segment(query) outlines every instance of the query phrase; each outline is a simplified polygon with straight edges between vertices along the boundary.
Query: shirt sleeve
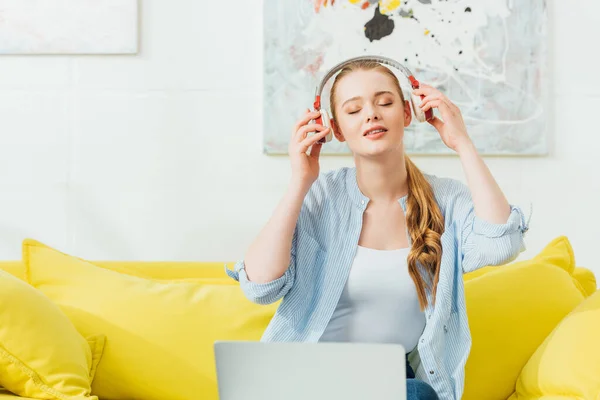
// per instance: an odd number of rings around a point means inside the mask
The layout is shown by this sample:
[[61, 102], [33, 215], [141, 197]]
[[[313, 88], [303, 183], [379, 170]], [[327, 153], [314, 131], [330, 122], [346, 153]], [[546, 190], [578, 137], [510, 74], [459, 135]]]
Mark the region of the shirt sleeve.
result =
[[298, 226], [294, 231], [290, 256], [290, 262], [288, 267], [282, 276], [269, 282], [263, 283], [257, 283], [249, 280], [245, 270], [245, 261], [241, 260], [236, 263], [233, 271], [225, 266], [225, 270], [228, 276], [239, 282], [242, 289], [246, 297], [253, 302], [264, 305], [270, 304], [277, 301], [287, 294], [294, 284], [296, 269], [296, 252], [297, 248]]
[[505, 223], [491, 223], [476, 216], [470, 192], [467, 186], [461, 183], [457, 187], [458, 194], [455, 203], [455, 228], [460, 235], [460, 241], [462, 261], [462, 268], [464, 273], [471, 272], [482, 267], [503, 265], [516, 259], [521, 252], [525, 250], [524, 237], [529, 228], [528, 224], [522, 211], [519, 207], [511, 204], [509, 217]]

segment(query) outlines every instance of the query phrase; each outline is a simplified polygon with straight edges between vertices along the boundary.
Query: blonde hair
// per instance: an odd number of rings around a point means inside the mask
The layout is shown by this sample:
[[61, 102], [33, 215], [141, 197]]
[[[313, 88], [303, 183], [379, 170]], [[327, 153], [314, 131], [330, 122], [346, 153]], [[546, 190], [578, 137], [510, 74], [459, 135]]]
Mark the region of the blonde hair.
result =
[[[424, 310], [428, 304], [426, 288], [430, 288], [432, 295], [432, 304], [435, 303], [436, 294], [439, 277], [442, 253], [441, 236], [444, 230], [444, 219], [434, 196], [431, 186], [423, 174], [405, 154], [405, 161], [409, 190], [407, 201], [406, 224], [412, 243], [408, 258], [408, 265], [409, 273], [415, 284], [421, 309]], [[352, 72], [359, 70], [377, 70], [391, 77], [403, 103], [404, 98], [400, 84], [395, 74], [386, 67], [376, 62], [362, 60], [351, 64], [342, 69], [335, 79], [330, 94], [331, 113], [334, 120], [336, 119], [336, 89], [341, 79]], [[423, 267], [428, 278], [426, 282], [419, 269], [419, 264]]]

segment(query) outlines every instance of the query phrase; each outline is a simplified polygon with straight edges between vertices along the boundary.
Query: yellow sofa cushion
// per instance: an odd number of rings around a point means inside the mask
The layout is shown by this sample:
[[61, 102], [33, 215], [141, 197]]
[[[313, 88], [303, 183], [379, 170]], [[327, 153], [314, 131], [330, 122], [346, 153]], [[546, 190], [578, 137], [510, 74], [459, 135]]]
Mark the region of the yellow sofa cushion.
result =
[[584, 400], [600, 398], [600, 291], [597, 291], [574, 310], [561, 322], [537, 350], [525, 366], [518, 380], [516, 393], [509, 400], [573, 399]]
[[538, 347], [559, 322], [572, 310], [585, 299], [581, 284], [572, 277], [575, 261], [572, 249], [567, 237], [560, 237], [550, 242], [535, 258], [501, 267], [488, 267], [465, 276], [465, 286], [467, 309], [472, 337], [472, 348], [466, 367], [464, 400], [499, 399], [506, 399], [514, 392], [517, 379], [521, 370]]
[[56, 400], [77, 399], [98, 399], [94, 396], [90, 396], [92, 379], [102, 352], [104, 337], [100, 335], [91, 336], [88, 340], [81, 336], [65, 314], [49, 299], [42, 293], [21, 280], [4, 271], [0, 271], [0, 385], [21, 396]]
[[259, 340], [278, 305], [260, 306], [247, 300], [233, 280], [215, 278], [180, 281], [155, 280], [123, 274], [99, 267], [85, 260], [65, 254], [32, 240], [26, 240], [23, 245], [23, 256], [28, 281], [56, 302], [81, 332], [103, 332], [107, 338], [106, 347], [92, 386], [93, 394], [106, 399], [183, 400], [200, 398], [207, 400], [218, 399], [213, 347], [215, 340]]
[[0, 388], [0, 400], [38, 400], [36, 399], [28, 398], [19, 396], [11, 393], [6, 390], [7, 389]]
[[22, 261], [2, 261], [0, 264], [0, 269], [1, 269], [22, 280], [25, 280], [25, 269]]

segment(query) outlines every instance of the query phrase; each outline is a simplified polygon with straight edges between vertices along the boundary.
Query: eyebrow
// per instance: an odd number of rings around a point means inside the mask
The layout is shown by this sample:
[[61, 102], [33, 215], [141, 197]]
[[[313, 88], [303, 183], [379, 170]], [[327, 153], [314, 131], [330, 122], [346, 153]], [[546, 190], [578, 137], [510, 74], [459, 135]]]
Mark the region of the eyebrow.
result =
[[[374, 97], [378, 97], [385, 94], [389, 94], [393, 95], [394, 94], [390, 91], [379, 91], [375, 93]], [[345, 101], [342, 105], [342, 107], [347, 103], [353, 101], [361, 99], [361, 97], [359, 96], [355, 96]]]

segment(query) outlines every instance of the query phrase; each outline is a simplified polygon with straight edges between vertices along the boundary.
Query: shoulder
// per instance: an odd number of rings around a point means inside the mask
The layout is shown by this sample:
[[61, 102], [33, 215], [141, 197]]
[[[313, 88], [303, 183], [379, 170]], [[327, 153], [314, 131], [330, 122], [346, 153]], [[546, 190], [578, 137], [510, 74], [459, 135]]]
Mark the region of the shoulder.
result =
[[349, 168], [342, 168], [321, 173], [318, 178], [312, 185], [309, 191], [304, 198], [300, 215], [301, 224], [304, 229], [309, 230], [324, 223], [323, 221], [334, 217], [336, 207], [332, 207], [332, 205], [339, 205], [344, 203], [344, 197], [347, 197], [346, 181]]
[[459, 180], [451, 178], [443, 177], [439, 177], [435, 175], [429, 174], [423, 174], [424, 176], [431, 186], [435, 196], [440, 198], [442, 200], [452, 198], [458, 195], [463, 195], [466, 190], [468, 192], [468, 186]]
[[346, 183], [350, 168], [346, 167], [328, 171], [320, 174], [317, 180], [314, 182], [305, 199], [305, 204], [310, 205], [315, 205], [322, 204], [327, 201], [336, 200], [341, 197], [347, 195], [346, 188]]
[[461, 181], [453, 178], [441, 177], [429, 174], [423, 174], [431, 186], [435, 198], [443, 214], [447, 216], [453, 215], [451, 211], [471, 204], [471, 196], [470, 191], [467, 185]]
[[347, 167], [340, 168], [321, 173], [319, 177], [315, 183], [317, 187], [326, 188], [330, 190], [345, 187], [346, 180], [353, 169]]

